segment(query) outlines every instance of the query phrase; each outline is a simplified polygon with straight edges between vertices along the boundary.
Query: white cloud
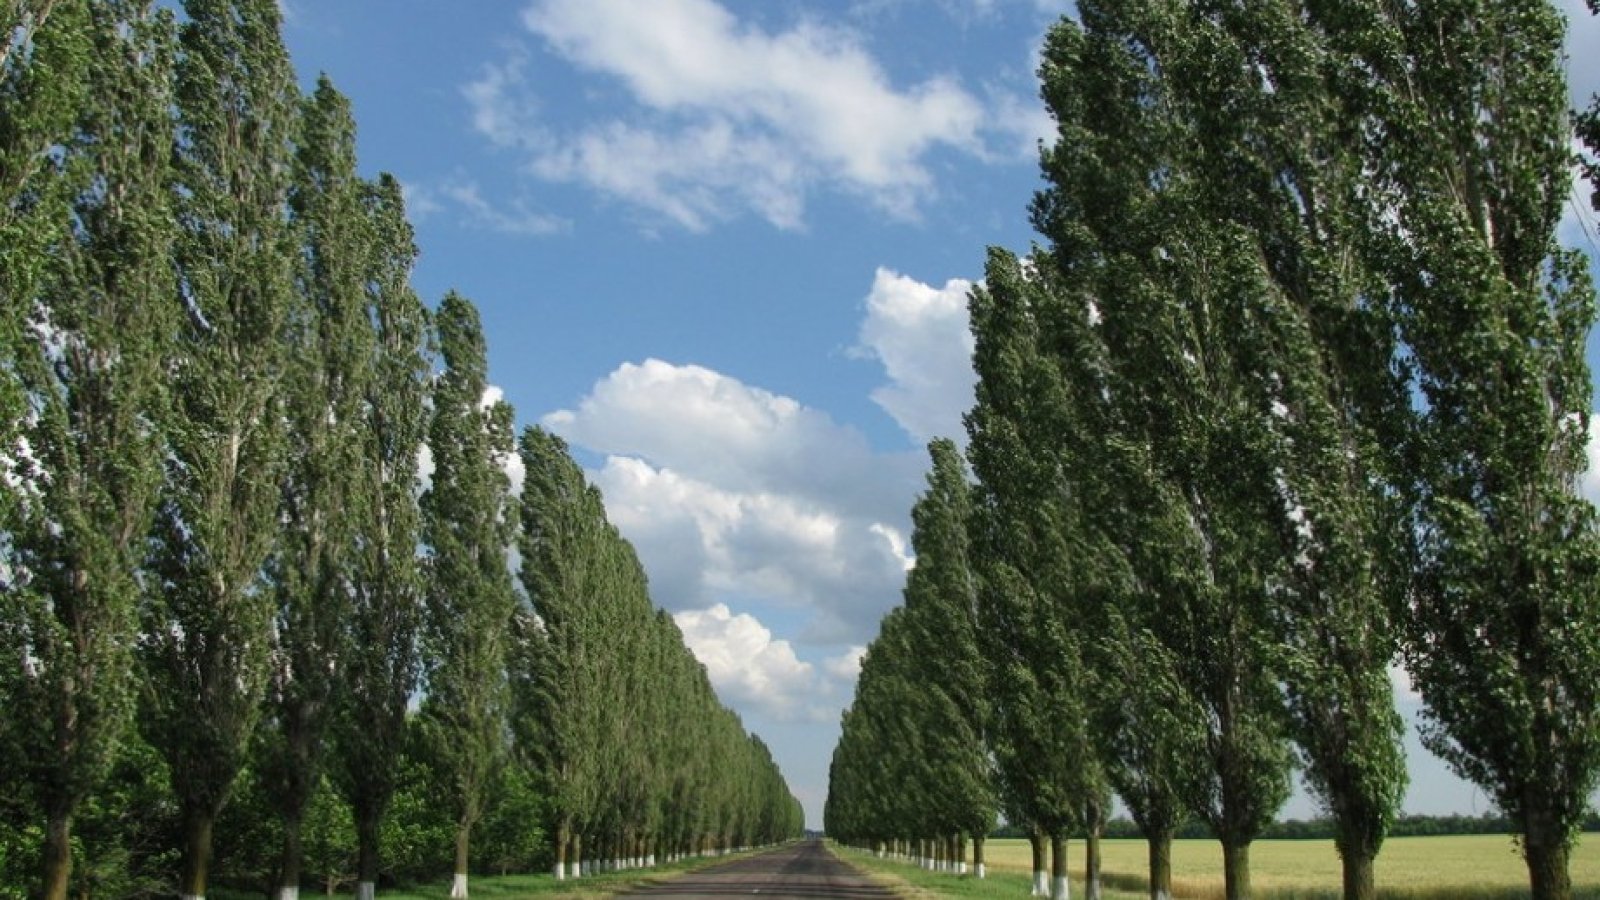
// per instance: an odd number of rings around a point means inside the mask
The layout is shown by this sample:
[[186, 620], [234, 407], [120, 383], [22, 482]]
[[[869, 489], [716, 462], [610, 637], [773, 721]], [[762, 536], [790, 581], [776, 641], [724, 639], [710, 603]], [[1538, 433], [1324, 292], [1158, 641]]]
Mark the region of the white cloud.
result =
[[896, 85], [854, 31], [808, 19], [782, 30], [768, 30], [739, 18], [714, 0], [659, 0], [645, 5], [623, 0], [535, 0], [522, 13], [522, 23], [555, 57], [622, 88], [626, 99], [613, 119], [591, 120], [557, 135], [540, 121], [522, 54], [484, 68], [479, 78], [463, 88], [474, 129], [501, 148], [518, 148], [526, 157], [528, 171], [546, 180], [581, 184], [690, 229], [699, 231], [751, 211], [782, 229], [801, 228], [808, 194], [825, 187], [857, 194], [893, 216], [912, 219], [936, 188], [927, 157], [941, 149], [985, 159], [988, 140], [1015, 136], [1017, 103], [976, 96], [951, 77], [938, 76], [910, 85]]
[[408, 183], [403, 187], [408, 212], [419, 222], [445, 214], [451, 214], [458, 224], [471, 228], [516, 236], [548, 236], [570, 230], [571, 223], [561, 217], [536, 210], [523, 198], [512, 198], [495, 201], [485, 196], [482, 188], [474, 179], [455, 176], [433, 184]]
[[867, 648], [863, 645], [855, 645], [843, 654], [825, 659], [822, 664], [825, 672], [830, 676], [848, 686], [853, 685], [860, 672], [862, 662], [866, 653]]
[[544, 424], [573, 442], [603, 454], [640, 457], [654, 465], [735, 493], [791, 496], [851, 516], [889, 522], [900, 521], [920, 484], [921, 454], [876, 454], [859, 431], [835, 423], [826, 413], [702, 367], [650, 359], [638, 364], [626, 363], [596, 384], [575, 410], [560, 410], [544, 417]]
[[882, 362], [890, 383], [873, 391], [872, 399], [893, 417], [910, 436], [922, 444], [935, 437], [947, 437], [966, 444], [962, 416], [973, 404], [975, 377], [971, 365], [973, 342], [968, 322], [967, 297], [973, 283], [954, 278], [938, 289], [884, 268], [878, 269], [866, 304], [867, 312], [858, 337], [861, 352]]
[[602, 468], [591, 475], [604, 494], [609, 517], [636, 547], [650, 575], [655, 600], [671, 610], [698, 609], [729, 597], [808, 613], [802, 638], [815, 643], [866, 643], [882, 614], [899, 599], [906, 566], [902, 539], [910, 506], [920, 485], [921, 454], [873, 452], [859, 432], [839, 425], [824, 413], [704, 368], [651, 361], [623, 365], [598, 383], [576, 408], [546, 415], [543, 423], [575, 444], [607, 456]]
[[682, 611], [673, 616], [687, 644], [704, 666], [712, 683], [724, 701], [754, 709], [779, 720], [822, 718], [827, 712], [813, 702], [819, 696], [816, 667], [799, 659], [789, 641], [774, 638], [771, 631], [751, 614], [733, 614], [727, 605], [718, 602], [707, 609]]
[[840, 512], [837, 508], [789, 495], [732, 490], [630, 457], [611, 456], [594, 478], [605, 498], [609, 517], [635, 546], [650, 576], [655, 601], [673, 610], [699, 608], [719, 597], [750, 597], [768, 606], [804, 610], [811, 615], [804, 637], [819, 642], [862, 641], [874, 631], [879, 617], [898, 599], [906, 568], [888, 536], [894, 529]]

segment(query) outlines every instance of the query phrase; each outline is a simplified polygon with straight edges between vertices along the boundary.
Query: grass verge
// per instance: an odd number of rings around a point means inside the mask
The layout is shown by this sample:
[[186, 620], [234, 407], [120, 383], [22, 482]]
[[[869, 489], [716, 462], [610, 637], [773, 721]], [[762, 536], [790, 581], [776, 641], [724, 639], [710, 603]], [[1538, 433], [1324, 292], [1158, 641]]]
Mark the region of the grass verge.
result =
[[[912, 863], [875, 857], [869, 852], [841, 846], [830, 841], [829, 846], [840, 858], [869, 873], [903, 897], [913, 900], [932, 898], [1015, 898], [1030, 896], [1032, 876], [1009, 871], [989, 871], [986, 878], [980, 880], [970, 874], [961, 876], [928, 871]], [[1106, 900], [1147, 900], [1147, 895], [1119, 890], [1103, 883], [1102, 897]], [[1084, 897], [1085, 885], [1080, 879], [1071, 878], [1070, 893], [1073, 898]]]
[[[469, 897], [473, 900], [519, 900], [536, 897], [542, 900], [603, 900], [632, 889], [662, 883], [685, 873], [728, 862], [764, 851], [755, 850], [718, 857], [703, 857], [658, 866], [652, 869], [611, 872], [560, 881], [548, 874], [529, 874], [498, 876], [472, 875], [469, 881]], [[378, 900], [449, 900], [451, 881], [447, 879], [440, 882], [379, 891]], [[262, 900], [261, 893], [212, 888], [208, 893], [208, 900]], [[310, 900], [323, 894], [302, 888], [302, 900]]]

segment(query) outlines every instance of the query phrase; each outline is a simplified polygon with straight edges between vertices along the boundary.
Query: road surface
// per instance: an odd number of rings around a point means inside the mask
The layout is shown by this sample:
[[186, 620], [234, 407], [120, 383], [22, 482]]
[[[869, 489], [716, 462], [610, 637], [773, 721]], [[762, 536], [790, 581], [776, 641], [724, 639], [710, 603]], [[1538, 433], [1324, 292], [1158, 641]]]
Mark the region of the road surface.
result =
[[818, 840], [809, 840], [743, 859], [699, 870], [661, 884], [627, 893], [626, 897], [713, 897], [756, 896], [778, 900], [785, 898], [840, 898], [844, 900], [876, 900], [895, 897], [893, 892], [872, 882], [864, 875], [839, 860]]

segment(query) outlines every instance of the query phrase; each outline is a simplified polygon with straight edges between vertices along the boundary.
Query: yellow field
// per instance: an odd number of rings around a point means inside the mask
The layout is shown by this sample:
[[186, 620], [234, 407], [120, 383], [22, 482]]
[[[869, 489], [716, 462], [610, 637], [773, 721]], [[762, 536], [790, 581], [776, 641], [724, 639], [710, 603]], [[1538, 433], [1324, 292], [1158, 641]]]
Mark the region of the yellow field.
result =
[[[1522, 858], [1516, 853], [1509, 838], [1503, 836], [1393, 837], [1386, 841], [1377, 861], [1377, 880], [1380, 892], [1403, 896], [1447, 896], [1493, 890], [1527, 890], [1527, 872]], [[1339, 860], [1331, 841], [1262, 841], [1255, 842], [1251, 849], [1252, 885], [1261, 896], [1313, 893], [1338, 889], [1342, 879]], [[1220, 846], [1214, 841], [1181, 840], [1173, 842], [1172, 865], [1175, 894], [1187, 898], [1221, 897], [1223, 874]], [[1132, 888], [1143, 884], [1148, 870], [1148, 848], [1143, 840], [1107, 840], [1103, 842], [1103, 868], [1107, 884]], [[1591, 835], [1574, 849], [1571, 864], [1573, 886], [1585, 893], [1600, 891], [1600, 840]], [[986, 843], [985, 854], [990, 867], [1023, 872], [1031, 867], [1031, 852], [1027, 840], [993, 840]], [[1073, 873], [1083, 874], [1083, 842], [1073, 841], [1069, 850]]]

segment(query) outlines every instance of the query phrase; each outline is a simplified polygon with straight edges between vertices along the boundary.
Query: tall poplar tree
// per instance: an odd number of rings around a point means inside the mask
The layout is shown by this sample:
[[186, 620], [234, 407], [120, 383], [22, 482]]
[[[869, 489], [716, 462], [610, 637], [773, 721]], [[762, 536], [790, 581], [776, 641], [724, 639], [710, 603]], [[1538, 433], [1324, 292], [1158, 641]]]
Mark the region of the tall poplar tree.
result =
[[616, 651], [605, 608], [612, 601], [609, 560], [616, 537], [606, 521], [600, 492], [588, 483], [559, 437], [534, 427], [523, 431], [519, 444], [525, 471], [520, 520], [521, 581], [537, 621], [528, 618], [522, 626], [524, 651], [519, 671], [515, 722], [549, 800], [556, 878], [580, 874], [582, 836], [600, 810], [603, 742], [601, 719], [605, 714], [602, 674], [608, 656]]
[[940, 438], [929, 445], [931, 464], [927, 490], [912, 510], [915, 567], [907, 574], [905, 605], [911, 617], [914, 662], [927, 674], [923, 708], [929, 733], [926, 748], [935, 777], [927, 801], [936, 805], [933, 817], [950, 833], [966, 834], [975, 842], [976, 877], [984, 877], [983, 840], [995, 823], [996, 807], [989, 753], [985, 740], [989, 707], [987, 668], [978, 642], [977, 579], [971, 568], [969, 529], [973, 489], [968, 481], [960, 452], [952, 441]]
[[[17, 490], [37, 477], [36, 465], [20, 430], [29, 413], [17, 364], [31, 352], [32, 337], [25, 328], [55, 244], [66, 239], [73, 186], [51, 150], [67, 141], [84, 100], [93, 49], [83, 0], [14, 0], [0, 9], [0, 125], [0, 485], [0, 534], [9, 533], [11, 515], [17, 511], [24, 492]], [[18, 575], [0, 573], [10, 582]]]
[[286, 336], [294, 354], [283, 384], [290, 401], [286, 410], [297, 451], [291, 458], [282, 484], [282, 537], [267, 569], [277, 600], [272, 667], [256, 772], [283, 827], [283, 843], [277, 868], [280, 900], [296, 900], [301, 875], [301, 822], [314, 789], [321, 781], [324, 737], [333, 714], [336, 680], [344, 673], [358, 523], [368, 518], [370, 497], [353, 473], [359, 470], [372, 372], [374, 337], [368, 314], [366, 291], [371, 241], [362, 195], [364, 186], [356, 174], [355, 127], [348, 102], [324, 76], [302, 104], [289, 205], [303, 253], [297, 279], [300, 299]]
[[[980, 287], [971, 294], [977, 403], [968, 415], [969, 457], [979, 482], [972, 522], [982, 640], [997, 700], [991, 735], [1006, 806], [1051, 843], [1050, 895], [1059, 898], [1067, 891], [1067, 838], [1086, 825], [1105, 801], [1106, 783], [1093, 732], [1092, 683], [1083, 648], [1088, 638], [1076, 613], [1077, 594], [1094, 588], [1100, 576], [1069, 473], [1056, 453], [1065, 390], [1060, 371], [1041, 339], [1042, 314], [1025, 295], [1003, 296]], [[1042, 869], [1035, 868], [1035, 893], [1044, 893]]]
[[0, 617], [6, 656], [16, 655], [22, 690], [5, 701], [7, 714], [24, 733], [16, 763], [45, 811], [43, 898], [64, 900], [69, 890], [73, 817], [85, 798], [100, 785], [128, 723], [136, 687], [131, 649], [138, 634], [138, 570], [160, 482], [165, 393], [162, 362], [176, 322], [169, 259], [173, 236], [167, 192], [173, 37], [172, 20], [136, 0], [110, 0], [93, 4], [63, 4], [49, 22], [52, 29], [75, 29], [102, 54], [101, 64], [89, 67], [84, 101], [71, 134], [62, 139], [60, 178], [75, 188], [69, 230], [49, 248], [50, 261], [23, 320], [31, 335], [13, 369], [25, 388], [31, 413], [19, 423], [33, 459], [48, 477], [37, 478], [16, 527], [0, 527], [9, 536], [7, 566], [18, 583]]
[[385, 174], [360, 192], [371, 241], [365, 265], [365, 314], [374, 331], [358, 455], [349, 474], [362, 514], [351, 523], [355, 548], [350, 577], [349, 617], [343, 622], [346, 654], [337, 693], [339, 713], [334, 723], [338, 763], [334, 775], [350, 804], [358, 838], [357, 891], [359, 900], [372, 900], [379, 872], [381, 824], [397, 786], [397, 762], [406, 736], [406, 708], [420, 675], [419, 633], [423, 606], [423, 588], [417, 548], [419, 538], [418, 477], [419, 451], [428, 430], [428, 347], [431, 335], [428, 312], [409, 284], [417, 251], [398, 181]]
[[[1198, 138], [1172, 97], [1160, 60], [1138, 41], [1118, 38], [1120, 4], [1084, 4], [1082, 24], [1063, 20], [1046, 42], [1042, 74], [1046, 104], [1058, 122], [1059, 138], [1041, 159], [1049, 187], [1034, 199], [1033, 224], [1052, 244], [1036, 261], [1050, 287], [1035, 315], [1049, 361], [1074, 348], [1058, 328], [1063, 315], [1091, 322], [1113, 373], [1106, 383], [1135, 448], [1150, 451], [1145, 460], [1168, 508], [1154, 519], [1168, 524], [1154, 582], [1179, 627], [1160, 636], [1201, 714], [1205, 769], [1183, 789], [1193, 813], [1206, 820], [1223, 844], [1228, 897], [1249, 896], [1248, 847], [1288, 796], [1289, 746], [1271, 618], [1272, 592], [1287, 570], [1269, 512], [1279, 504], [1271, 447], [1270, 407], [1262, 387], [1271, 380], [1258, 345], [1272, 322], [1271, 297], [1247, 228], [1216, 217], [1207, 205], [1206, 183], [1186, 156]], [[1067, 417], [1022, 443], [1038, 454], [1065, 428], [1084, 427]], [[1093, 549], [1107, 536], [1091, 519], [1079, 535]], [[1101, 590], [1117, 576], [1098, 571], [1086, 589]], [[1072, 403], [1034, 400], [1047, 414]], [[1077, 379], [1055, 376], [1068, 398]]]
[[504, 401], [487, 402], [487, 349], [476, 308], [453, 292], [445, 297], [436, 315], [439, 349], [444, 365], [433, 390], [433, 416], [427, 437], [435, 466], [430, 487], [421, 499], [422, 537], [426, 549], [425, 699], [421, 712], [423, 731], [448, 780], [456, 832], [452, 897], [467, 897], [470, 832], [484, 813], [487, 790], [502, 759], [507, 698], [506, 667], [510, 626], [516, 599], [506, 556], [515, 539], [516, 516], [504, 467], [513, 449], [512, 410]]
[[1155, 475], [1147, 436], [1140, 431], [1134, 411], [1121, 404], [1138, 393], [1119, 377], [1095, 328], [1100, 321], [1095, 300], [1122, 283], [1114, 279], [1096, 291], [1084, 291], [1046, 259], [1021, 260], [1007, 251], [991, 250], [983, 290], [973, 298], [973, 321], [988, 378], [998, 390], [1011, 368], [1006, 362], [1048, 347], [1061, 380], [1058, 438], [1047, 447], [1082, 498], [1080, 508], [1087, 534], [1093, 535], [1096, 578], [1092, 591], [1084, 591], [1073, 619], [1078, 630], [1092, 634], [1087, 655], [1096, 684], [1089, 710], [1106, 776], [1149, 842], [1151, 897], [1166, 900], [1171, 896], [1171, 839], [1186, 817], [1185, 788], [1194, 782], [1203, 754], [1203, 712], [1183, 685], [1176, 647], [1182, 619], [1171, 615], [1169, 600], [1182, 595], [1169, 580], [1172, 552], [1184, 546], [1189, 521], [1170, 488]]
[[1283, 673], [1293, 728], [1311, 789], [1336, 822], [1347, 898], [1375, 897], [1373, 861], [1402, 801], [1407, 778], [1400, 744], [1404, 726], [1394, 706], [1388, 669], [1399, 648], [1394, 611], [1404, 593], [1404, 527], [1383, 448], [1402, 444], [1409, 400], [1399, 373], [1394, 329], [1381, 299], [1388, 291], [1367, 255], [1377, 211], [1367, 207], [1374, 167], [1360, 123], [1372, 121], [1377, 109], [1361, 86], [1359, 14], [1351, 8], [1262, 3], [1245, 15], [1221, 15], [1194, 5], [1178, 16], [1151, 16], [1147, 39], [1161, 63], [1176, 103], [1196, 129], [1192, 162], [1212, 217], [1243, 225], [1259, 244], [1263, 310], [1248, 351], [1259, 374], [1278, 498], [1262, 517], [1274, 522], [1286, 572], [1271, 609], [1284, 651]]
[[1580, 820], [1600, 778], [1600, 543], [1593, 504], [1579, 495], [1594, 392], [1584, 350], [1596, 315], [1594, 286], [1584, 257], [1555, 245], [1554, 233], [1570, 191], [1571, 139], [1561, 13], [1545, 1], [1483, 0], [1463, 5], [1427, 4], [1381, 9], [1368, 16], [1360, 85], [1377, 93], [1386, 115], [1375, 119], [1387, 152], [1373, 160], [1382, 266], [1419, 401], [1402, 454], [1403, 487], [1412, 506], [1413, 574], [1405, 617], [1407, 666], [1427, 705], [1424, 744], [1492, 796], [1518, 831], [1535, 899], [1570, 897], [1569, 858]]
[[268, 671], [274, 601], [261, 572], [276, 539], [287, 433], [282, 385], [287, 364], [284, 327], [294, 303], [293, 262], [297, 248], [286, 210], [297, 99], [294, 79], [280, 35], [281, 11], [275, 0], [188, 0], [175, 87], [180, 129], [174, 152], [178, 231], [174, 256], [185, 315], [167, 367], [176, 404], [167, 430], [166, 475], [153, 543], [141, 648], [149, 678], [141, 724], [168, 761], [181, 812], [183, 837], [180, 895], [197, 898], [205, 894], [213, 825], [241, 765], [260, 710]]

